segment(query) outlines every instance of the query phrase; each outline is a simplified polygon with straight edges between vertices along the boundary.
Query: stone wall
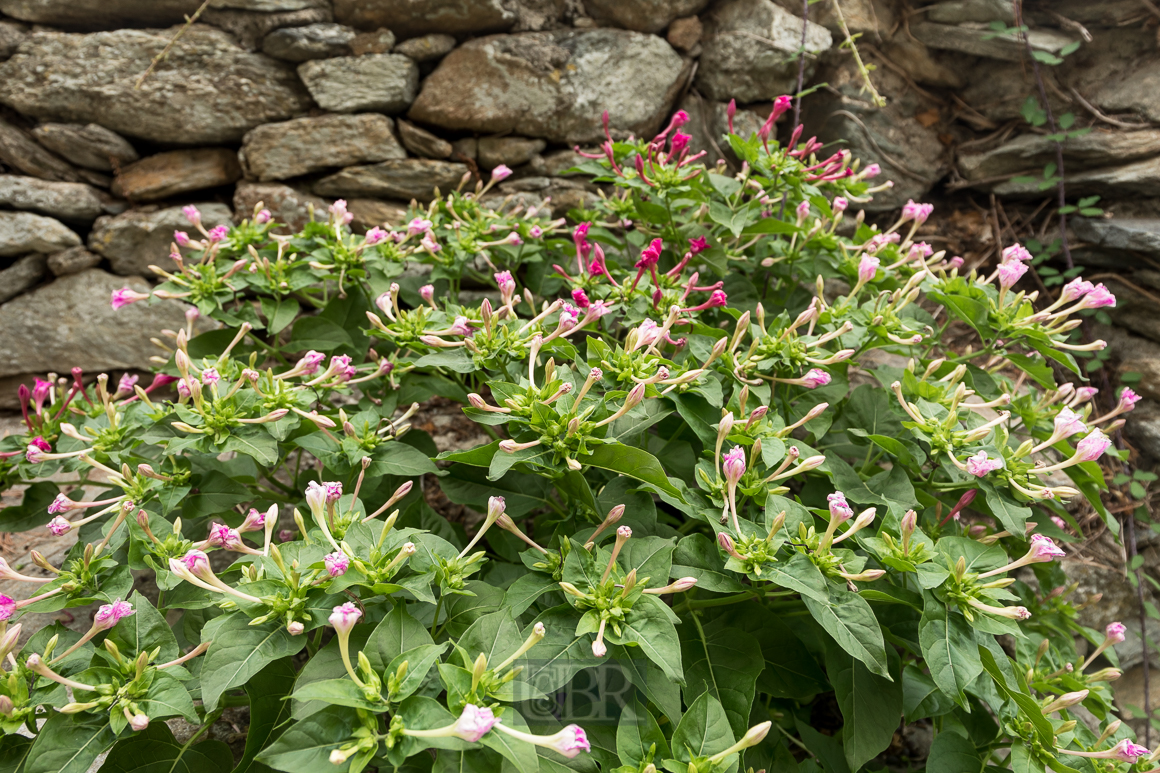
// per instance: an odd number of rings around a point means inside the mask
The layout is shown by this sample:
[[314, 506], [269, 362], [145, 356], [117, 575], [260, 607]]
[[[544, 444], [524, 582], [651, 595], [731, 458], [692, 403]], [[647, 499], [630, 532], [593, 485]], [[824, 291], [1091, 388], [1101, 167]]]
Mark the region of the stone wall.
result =
[[[17, 381], [79, 365], [91, 371], [147, 367], [153, 330], [177, 325], [173, 308], [137, 307], [112, 317], [107, 289], [149, 281], [151, 264], [166, 267], [172, 231], [187, 227], [179, 207], [194, 202], [212, 224], [246, 216], [259, 200], [296, 227], [335, 197], [347, 198], [361, 228], [397, 219], [409, 202], [505, 163], [516, 172], [499, 190], [549, 198], [558, 215], [596, 195], [594, 185], [562, 174], [576, 159], [572, 147], [596, 142], [605, 108], [616, 135], [653, 133], [678, 107], [690, 112], [694, 144], [721, 158], [726, 102], [737, 99], [741, 129], [757, 128], [775, 96], [794, 90], [803, 31], [798, 0], [215, 0], [141, 81], [202, 0], [0, 0], [0, 408], [11, 407]], [[888, 104], [874, 107], [848, 51], [831, 1], [813, 4], [805, 31], [806, 84], [818, 87], [803, 102], [807, 134], [848, 145], [864, 163], [878, 162], [896, 186], [872, 204], [868, 216], [884, 218], [909, 198], [937, 201], [928, 237], [980, 264], [993, 256], [1001, 244], [1035, 231], [1051, 239], [1050, 191], [1018, 178], [1039, 173], [1055, 154], [1045, 129], [1030, 126], [1020, 112], [1037, 85], [1019, 39], [993, 34], [991, 22], [1014, 23], [1012, 0], [842, 0], [843, 15]], [[1079, 42], [1061, 67], [1041, 66], [1055, 114], [1072, 113], [1089, 134], [1067, 141], [1068, 197], [1098, 194], [1115, 219], [1075, 219], [1070, 230], [1077, 260], [1111, 284], [1123, 302], [1113, 310], [1115, 361], [1147, 375], [1160, 370], [1160, 221], [1153, 197], [1160, 188], [1160, 71], [1155, 14], [1137, 0], [1026, 0], [1031, 44], [1037, 51], [1058, 53]], [[1141, 407], [1133, 442], [1160, 458], [1160, 390], [1146, 377], [1140, 391], [1159, 402]]]

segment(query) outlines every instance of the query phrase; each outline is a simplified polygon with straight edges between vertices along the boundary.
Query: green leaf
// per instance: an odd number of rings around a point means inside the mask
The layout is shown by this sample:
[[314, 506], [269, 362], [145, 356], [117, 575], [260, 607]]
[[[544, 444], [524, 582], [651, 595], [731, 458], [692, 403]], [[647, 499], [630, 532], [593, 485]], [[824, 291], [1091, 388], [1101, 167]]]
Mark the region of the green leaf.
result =
[[425, 453], [403, 442], [392, 442], [381, 447], [374, 452], [372, 462], [367, 471], [367, 476], [378, 476], [391, 475], [405, 477], [417, 477], [427, 473], [440, 473], [439, 469]]
[[732, 732], [726, 713], [715, 697], [708, 693], [704, 693], [691, 704], [674, 731], [672, 741], [672, 753], [683, 762], [690, 762], [692, 757], [709, 756], [722, 752], [732, 746], [736, 739]]
[[959, 613], [950, 611], [930, 593], [926, 591], [924, 609], [919, 625], [919, 637], [923, 656], [935, 684], [941, 692], [969, 711], [964, 691], [982, 671], [982, 664], [978, 655], [978, 647], [974, 630]]
[[472, 658], [482, 652], [486, 657], [491, 668], [505, 660], [521, 646], [525, 638], [514, 620], [510, 609], [504, 609], [497, 612], [481, 616], [459, 637], [458, 645], [467, 651]]
[[404, 652], [426, 645], [435, 644], [426, 627], [413, 618], [407, 611], [404, 603], [398, 603], [382, 620], [368, 638], [365, 653], [373, 669], [380, 672], [396, 657]]
[[53, 517], [47, 509], [59, 492], [57, 484], [50, 481], [39, 481], [29, 486], [25, 491], [21, 504], [4, 508], [0, 512], [0, 532], [22, 532], [46, 525]]
[[[493, 731], [486, 734], [481, 740], [482, 745], [500, 753], [505, 759], [511, 762], [520, 773], [536, 773], [539, 768], [539, 761], [535, 745], [519, 740], [501, 731]], [[509, 709], [502, 717], [505, 725], [519, 731], [529, 732], [529, 728], [523, 717], [513, 709]]]
[[195, 725], [199, 718], [188, 691], [181, 681], [169, 674], [163, 672], [155, 675], [144, 698], [139, 701], [142, 711], [152, 719], [180, 716]]
[[291, 658], [283, 658], [269, 664], [250, 679], [246, 686], [250, 701], [250, 713], [243, 756], [232, 773], [266, 773], [271, 768], [255, 760], [258, 753], [280, 737], [290, 724], [292, 701], [286, 699], [294, 684], [296, 673]]
[[139, 653], [160, 647], [160, 652], [154, 661], [162, 663], [176, 659], [180, 654], [176, 640], [166, 620], [148, 600], [137, 591], [127, 600], [134, 606], [134, 614], [121, 619], [108, 633], [107, 638], [117, 645], [124, 656], [131, 660]]
[[659, 461], [651, 454], [639, 448], [617, 444], [607, 444], [596, 447], [590, 456], [579, 459], [582, 463], [621, 474], [651, 484], [661, 490], [683, 501], [681, 493], [670, 481]]
[[1044, 716], [1037, 700], [1026, 692], [1008, 684], [1000, 669], [996, 660], [988, 648], [980, 645], [978, 650], [983, 667], [992, 678], [1001, 693], [1016, 703], [1021, 711], [1029, 718], [1041, 742], [1047, 748], [1054, 748], [1053, 742], [1054, 734], [1052, 725]]
[[296, 318], [300, 310], [299, 302], [295, 299], [291, 298], [276, 299], [268, 297], [261, 297], [261, 304], [262, 312], [268, 321], [267, 328], [270, 333], [276, 335], [290, 325]]
[[1035, 381], [1046, 389], [1055, 389], [1054, 375], [1048, 365], [1043, 362], [1035, 360], [1025, 355], [1010, 353], [1006, 353], [1006, 358], [1022, 370]]
[[86, 714], [52, 714], [40, 729], [27, 758], [24, 773], [86, 773], [99, 755], [110, 748], [116, 740], [116, 735], [110, 726], [107, 716], [94, 716]]
[[705, 692], [716, 698], [727, 715], [734, 735], [740, 737], [748, 730], [751, 707], [754, 699], [757, 678], [764, 666], [764, 659], [760, 646], [752, 636], [735, 628], [716, 626], [707, 631], [695, 620], [693, 625], [685, 624], [681, 626], [682, 655], [686, 685], [684, 692], [686, 704]]
[[619, 644], [636, 644], [650, 660], [660, 666], [670, 680], [684, 684], [680, 641], [669, 615], [668, 607], [655, 596], [644, 595], [638, 598], [620, 626], [622, 631], [620, 637], [608, 636], [609, 640]]
[[770, 693], [776, 697], [800, 700], [829, 690], [829, 684], [824, 673], [814, 657], [790, 627], [776, 615], [755, 601], [729, 607], [727, 614], [716, 620], [715, 624], [731, 626], [744, 630], [757, 640], [765, 660], [765, 667], [757, 680], [761, 691]]
[[249, 618], [239, 612], [234, 612], [213, 631], [213, 643], [206, 654], [202, 669], [202, 698], [207, 710], [214, 711], [221, 695], [227, 690], [244, 685], [249, 679], [270, 663], [278, 659], [295, 654], [306, 645], [305, 635], [292, 636], [281, 622], [269, 622], [259, 626], [249, 626]]
[[1010, 758], [1010, 769], [1015, 773], [1045, 773], [1045, 765], [1028, 749], [1026, 745], [1020, 742], [1012, 743]]
[[866, 664], [870, 671], [888, 680], [891, 678], [887, 665], [884, 642], [880, 626], [868, 603], [855, 593], [837, 589], [831, 585], [829, 589], [829, 602], [825, 603], [804, 595], [803, 600], [812, 615], [846, 652]]
[[291, 773], [302, 773], [306, 771], [331, 771], [343, 773], [349, 769], [349, 761], [341, 765], [332, 765], [329, 760], [330, 752], [348, 741], [355, 723], [355, 710], [343, 707], [328, 707], [291, 726], [269, 747], [257, 755], [257, 760], [273, 768]]
[[102, 773], [219, 773], [233, 769], [233, 756], [229, 747], [225, 743], [215, 740], [204, 740], [190, 747], [176, 741], [168, 726], [162, 722], [153, 722], [145, 730], [131, 734], [117, 743], [100, 769]]
[[709, 538], [702, 534], [692, 534], [680, 540], [673, 554], [670, 576], [676, 578], [690, 576], [697, 579], [698, 590], [720, 593], [738, 593], [746, 591], [746, 587], [730, 573], [723, 570], [718, 548]]
[[[934, 738], [926, 764], [926, 773], [980, 773], [983, 767], [983, 762], [973, 744], [962, 736], [952, 731], [942, 731]], [[1014, 758], [1014, 747], [1023, 745], [1016, 742], [1011, 750]]]
[[0, 773], [21, 773], [24, 764], [31, 749], [34, 739], [15, 734], [9, 734], [0, 737]]
[[287, 346], [290, 351], [298, 351], [315, 350], [329, 354], [340, 349], [353, 349], [354, 343], [350, 335], [341, 326], [330, 320], [316, 316], [299, 318], [295, 323]]
[[[831, 643], [826, 649], [826, 670], [834, 689], [844, 721], [842, 736], [846, 760], [852, 770], [859, 770], [863, 764], [874, 758], [888, 747], [902, 719], [903, 707], [903, 695], [901, 679], [887, 680], [873, 674], [858, 660], [838, 646]], [[896, 676], [900, 676], [898, 657], [892, 648], [889, 652]]]
[[277, 464], [279, 457], [278, 442], [262, 428], [245, 428], [230, 434], [221, 446], [222, 452], [237, 452], [251, 457], [260, 464], [266, 467], [272, 467]]
[[622, 764], [638, 766], [648, 755], [650, 747], [655, 744], [655, 759], [664, 759], [670, 755], [668, 744], [655, 718], [637, 699], [625, 704], [618, 726], [616, 737], [616, 750]]

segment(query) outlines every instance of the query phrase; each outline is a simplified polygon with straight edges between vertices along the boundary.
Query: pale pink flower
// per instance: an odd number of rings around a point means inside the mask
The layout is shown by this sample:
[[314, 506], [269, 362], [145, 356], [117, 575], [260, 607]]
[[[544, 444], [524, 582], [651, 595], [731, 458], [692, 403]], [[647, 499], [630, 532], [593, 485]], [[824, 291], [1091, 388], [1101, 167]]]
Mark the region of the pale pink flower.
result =
[[99, 630], [106, 630], [113, 627], [120, 620], [134, 614], [134, 610], [131, 604], [118, 598], [114, 603], [100, 606], [94, 617], [94, 623], [93, 627]]
[[420, 287], [420, 296], [427, 304], [433, 303], [434, 291], [435, 290], [434, 285], [428, 284]]
[[410, 236], [416, 235], [428, 231], [432, 228], [432, 221], [419, 217], [417, 217], [408, 223], [407, 230], [407, 235]]
[[365, 236], [365, 244], [371, 246], [379, 243], [387, 239], [388, 235], [386, 231], [381, 228], [376, 226], [368, 230]]
[[219, 382], [221, 379], [220, 375], [215, 368], [209, 367], [202, 371], [201, 380], [202, 384], [206, 386], [211, 386]]
[[1056, 545], [1052, 539], [1046, 536], [1039, 534], [1033, 534], [1031, 537], [1030, 560], [1032, 563], [1049, 562], [1054, 559], [1065, 557], [1066, 553]]
[[1127, 739], [1123, 739], [1112, 748], [1112, 759], [1116, 759], [1123, 762], [1135, 763], [1139, 757], [1150, 754], [1150, 750], [1142, 746], [1135, 744]]
[[1115, 644], [1122, 643], [1126, 638], [1126, 626], [1120, 622], [1113, 622], [1106, 625], [1105, 632], [1108, 644]]
[[219, 225], [209, 230], [207, 236], [210, 243], [215, 243], [223, 241], [229, 236], [229, 228], [224, 225]]
[[495, 717], [491, 709], [485, 707], [481, 708], [471, 704], [466, 704], [459, 718], [454, 725], [453, 735], [465, 741], [476, 743], [494, 727], [500, 720]]
[[810, 214], [810, 202], [803, 200], [796, 208], [796, 214], [799, 222], [805, 219]]
[[362, 613], [356, 605], [350, 602], [347, 602], [339, 606], [334, 607], [327, 621], [340, 633], [347, 633], [351, 630], [361, 617]]
[[868, 254], [864, 254], [860, 260], [858, 268], [858, 277], [859, 281], [864, 283], [873, 280], [878, 270], [880, 263], [880, 259]]
[[839, 524], [848, 520], [854, 516], [853, 510], [847, 502], [842, 492], [837, 491], [827, 496], [828, 505], [832, 520], [836, 519]]
[[322, 363], [325, 359], [325, 354], [321, 352], [310, 350], [296, 364], [295, 369], [300, 371], [304, 375], [312, 375], [318, 371]]
[[1085, 431], [1086, 427], [1081, 417], [1068, 408], [1064, 407], [1059, 412], [1054, 419], [1054, 430], [1053, 434], [1060, 439], [1066, 438], [1081, 432]]
[[922, 225], [929, 217], [933, 211], [933, 204], [928, 204], [916, 203], [912, 200], [908, 200], [907, 204], [902, 208], [902, 221], [914, 220], [917, 225]]
[[551, 748], [569, 758], [575, 758], [581, 751], [590, 752], [590, 744], [586, 737], [585, 730], [572, 723], [551, 737]]
[[1091, 291], [1086, 294], [1081, 301], [1080, 308], [1085, 309], [1089, 309], [1105, 307], [1115, 307], [1116, 303], [1116, 297], [1101, 283], [1094, 286]]
[[46, 526], [54, 536], [61, 536], [69, 532], [72, 528], [72, 524], [63, 517], [58, 515], [53, 518]]
[[501, 164], [493, 169], [491, 173], [491, 180], [494, 182], [499, 182], [511, 176], [513, 172], [510, 168], [503, 164]]
[[338, 552], [333, 552], [324, 556], [324, 564], [327, 571], [333, 579], [342, 576], [347, 570], [349, 566], [349, 559], [345, 554]]
[[1017, 283], [1028, 270], [1028, 265], [1020, 261], [1003, 262], [997, 269], [1000, 286], [1008, 290]]
[[980, 478], [995, 470], [999, 469], [1004, 465], [1001, 460], [988, 458], [985, 450], [981, 450], [975, 455], [966, 459], [966, 466], [969, 473]]
[[818, 368], [813, 368], [802, 378], [802, 386], [812, 389], [829, 384], [832, 378], [828, 372]]
[[135, 291], [128, 287], [112, 291], [111, 300], [111, 305], [114, 310], [118, 310], [128, 305], [141, 301], [149, 299], [149, 295]]
[[1129, 387], [1125, 387], [1120, 395], [1118, 406], [1123, 413], [1134, 409], [1135, 405], [1142, 398]]
[[727, 482], [732, 485], [736, 485], [746, 471], [746, 461], [744, 448], [740, 446], [735, 446], [723, 456], [722, 468]]
[[832, 203], [832, 209], [836, 215], [845, 211], [848, 207], [849, 202], [845, 197], [836, 197]]
[[1077, 445], [1077, 453], [1081, 461], [1089, 462], [1099, 459], [1111, 444], [1110, 440], [1100, 429], [1095, 429], [1084, 438]]
[[254, 216], [254, 222], [259, 225], [265, 224], [271, 221], [272, 215], [268, 209], [263, 209]]
[[1020, 244], [1016, 243], [1002, 250], [1001, 259], [1002, 262], [1020, 261], [1030, 261], [1034, 258], [1029, 251]]

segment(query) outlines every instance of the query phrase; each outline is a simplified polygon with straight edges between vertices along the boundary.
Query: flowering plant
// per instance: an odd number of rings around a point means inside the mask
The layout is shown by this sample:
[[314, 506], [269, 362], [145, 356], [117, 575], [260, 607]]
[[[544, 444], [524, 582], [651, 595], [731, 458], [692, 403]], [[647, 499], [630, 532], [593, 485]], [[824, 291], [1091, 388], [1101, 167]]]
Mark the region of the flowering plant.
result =
[[[205, 230], [194, 207], [152, 295], [118, 290], [112, 305], [180, 301], [188, 306], [186, 327], [163, 332], [152, 381], [51, 377], [20, 393], [28, 432], [0, 441], [0, 477], [27, 486], [22, 505], [0, 513], [3, 528], [43, 528], [78, 540], [60, 567], [34, 552], [27, 567], [0, 563], [0, 575], [29, 585], [24, 598], [1, 597], [0, 759], [22, 773], [81, 772], [104, 750], [114, 771], [147, 763], [191, 770], [397, 770], [691, 772], [878, 769], [901, 754], [891, 744], [900, 723], [933, 722], [930, 770], [1152, 768], [1149, 755], [1111, 713], [1118, 622], [1102, 633], [1083, 628], [1057, 560], [1077, 527], [1066, 504], [1083, 497], [1103, 516], [1101, 457], [1137, 397], [1125, 388], [1115, 409], [1099, 414], [1077, 366], [1079, 314], [1116, 302], [1103, 286], [1075, 279], [1053, 299], [1019, 289], [1029, 255], [1016, 244], [987, 272], [915, 240], [932, 207], [911, 202], [889, 228], [869, 225], [857, 207], [887, 185], [843, 151], [819, 159], [820, 145], [798, 128], [784, 146], [771, 133], [789, 101], [782, 97], [759, 133], [723, 137], [741, 172], [690, 153], [683, 112], [653, 139], [608, 140], [580, 166], [604, 191], [596, 206], [553, 220], [543, 204], [492, 192], [508, 169], [412, 208], [407, 222], [354, 234], [344, 202], [290, 235], [261, 207], [237, 227]], [[489, 442], [441, 450], [415, 420], [426, 400], [453, 400]], [[53, 624], [22, 640], [22, 614], [101, 604], [86, 634]], [[249, 706], [249, 729], [239, 761], [217, 740], [196, 740], [228, 707]], [[581, 676], [614, 672], [623, 687], [584, 693]], [[482, 517], [454, 523], [432, 507], [447, 499]], [[178, 716], [202, 729], [182, 746], [164, 721]], [[157, 594], [132, 592], [134, 570], [153, 580]], [[974, 341], [953, 351], [944, 340], [951, 328]]]

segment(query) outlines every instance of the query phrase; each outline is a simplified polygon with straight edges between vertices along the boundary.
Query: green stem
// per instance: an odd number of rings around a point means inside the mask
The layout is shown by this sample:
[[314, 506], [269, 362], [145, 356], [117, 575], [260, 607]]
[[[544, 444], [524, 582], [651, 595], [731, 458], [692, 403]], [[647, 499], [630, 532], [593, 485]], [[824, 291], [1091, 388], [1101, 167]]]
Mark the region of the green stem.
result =
[[431, 629], [432, 639], [436, 639], [438, 632], [437, 628], [440, 614], [445, 596], [440, 595], [436, 607]]

